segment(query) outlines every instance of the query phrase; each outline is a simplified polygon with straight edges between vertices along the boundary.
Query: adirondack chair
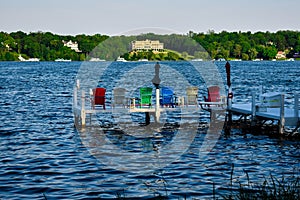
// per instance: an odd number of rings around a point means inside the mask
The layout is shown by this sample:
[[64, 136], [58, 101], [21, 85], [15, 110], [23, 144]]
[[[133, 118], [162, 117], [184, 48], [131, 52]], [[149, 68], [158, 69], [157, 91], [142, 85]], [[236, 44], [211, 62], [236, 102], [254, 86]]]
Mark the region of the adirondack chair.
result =
[[211, 86], [207, 88], [208, 96], [204, 96], [204, 102], [199, 102], [200, 105], [202, 109], [207, 111], [210, 112], [210, 119], [211, 123], [213, 123], [221, 116], [225, 117], [226, 113], [225, 111], [226, 101], [226, 97], [224, 96], [220, 96], [220, 87], [218, 86]]
[[211, 86], [207, 88], [208, 93], [208, 97], [204, 96], [204, 102], [200, 102], [200, 106], [204, 109], [206, 108], [204, 107], [212, 107], [210, 106], [219, 107], [223, 107], [226, 103], [226, 98], [220, 96], [220, 87], [218, 86]]
[[94, 110], [96, 106], [102, 106], [105, 111], [105, 97], [106, 89], [104, 88], [95, 88], [91, 91], [93, 91], [93, 95], [91, 105], [92, 103], [92, 107]]
[[117, 104], [118, 105], [122, 105], [125, 108], [127, 106], [126, 93], [126, 89], [124, 88], [115, 88], [113, 91], [113, 100], [112, 107], [115, 108]]
[[207, 99], [205, 95], [204, 97], [205, 102], [219, 102], [220, 100], [220, 90], [219, 86], [212, 86], [208, 87], [208, 95]]
[[161, 92], [160, 105], [164, 107], [165, 106], [174, 108], [175, 103], [174, 101], [175, 97], [174, 90], [172, 88], [168, 87], [162, 87], [161, 90]]
[[198, 87], [192, 86], [190, 88], [189, 86], [186, 90], [187, 98], [186, 103], [187, 107], [189, 105], [194, 105], [198, 106]]
[[152, 88], [150, 87], [141, 87], [140, 90], [140, 98], [138, 99], [138, 103], [140, 107], [146, 106], [151, 107], [152, 101]]

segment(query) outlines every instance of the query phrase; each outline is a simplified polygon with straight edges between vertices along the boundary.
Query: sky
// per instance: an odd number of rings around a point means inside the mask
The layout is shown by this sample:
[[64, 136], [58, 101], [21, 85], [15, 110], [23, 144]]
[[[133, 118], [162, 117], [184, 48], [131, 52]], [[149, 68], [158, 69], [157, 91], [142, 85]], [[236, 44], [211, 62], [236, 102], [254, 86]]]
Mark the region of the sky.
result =
[[217, 32], [226, 31], [231, 32], [235, 31], [250, 32], [265, 31], [275, 32], [279, 30], [291, 30], [300, 31], [299, 9], [300, 5], [300, 0], [0, 0], [0, 31], [9, 32], [22, 31], [27, 33], [40, 31], [44, 32], [48, 31], [54, 33], [64, 35], [92, 34], [115, 35], [126, 35], [145, 28], [156, 30], [161, 30], [167, 33], [180, 33], [185, 34], [191, 31], [197, 33], [202, 32], [206, 33], [210, 30]]

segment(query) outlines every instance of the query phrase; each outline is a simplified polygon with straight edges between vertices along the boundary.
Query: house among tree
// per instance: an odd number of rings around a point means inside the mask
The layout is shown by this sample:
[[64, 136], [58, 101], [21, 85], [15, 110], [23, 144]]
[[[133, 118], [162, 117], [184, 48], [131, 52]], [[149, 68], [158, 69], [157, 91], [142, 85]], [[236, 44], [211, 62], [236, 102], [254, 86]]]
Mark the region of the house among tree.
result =
[[145, 39], [147, 40], [137, 41], [132, 41], [131, 43], [131, 47], [134, 52], [134, 50], [139, 51], [144, 50], [148, 51], [149, 50], [158, 51], [162, 51], [164, 48], [164, 44], [159, 42], [158, 40], [151, 40]]
[[76, 52], [82, 52], [80, 49], [79, 51], [78, 44], [75, 40], [75, 42], [72, 42], [71, 40], [67, 42], [63, 40], [62, 41], [65, 47], [66, 46], [70, 48]]
[[278, 51], [276, 57], [276, 59], [286, 59], [286, 53], [283, 51]]

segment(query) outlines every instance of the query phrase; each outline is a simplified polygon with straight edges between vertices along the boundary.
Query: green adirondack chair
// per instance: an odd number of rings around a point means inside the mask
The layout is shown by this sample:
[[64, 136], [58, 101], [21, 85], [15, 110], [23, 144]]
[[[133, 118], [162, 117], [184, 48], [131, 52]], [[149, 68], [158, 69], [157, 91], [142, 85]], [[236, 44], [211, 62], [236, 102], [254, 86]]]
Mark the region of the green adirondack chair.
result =
[[141, 87], [140, 90], [140, 99], [139, 101], [140, 107], [145, 106], [151, 107], [152, 99], [152, 88], [150, 87]]

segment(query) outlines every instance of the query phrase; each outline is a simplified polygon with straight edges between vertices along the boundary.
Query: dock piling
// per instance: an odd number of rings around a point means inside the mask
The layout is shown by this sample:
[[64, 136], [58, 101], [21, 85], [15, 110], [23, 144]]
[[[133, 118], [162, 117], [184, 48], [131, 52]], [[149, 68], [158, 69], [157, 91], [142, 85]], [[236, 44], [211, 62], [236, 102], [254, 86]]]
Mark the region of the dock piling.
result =
[[77, 96], [79, 84], [79, 80], [77, 80], [76, 85], [74, 88], [73, 95], [73, 106], [74, 120], [74, 124], [75, 126], [78, 125], [79, 121], [79, 117], [77, 111], [78, 105], [78, 101]]
[[232, 97], [233, 99], [232, 92], [231, 84], [228, 89], [227, 102], [227, 109], [229, 110], [228, 113], [228, 117], [229, 127], [232, 123], [232, 112], [230, 111], [232, 107]]
[[300, 94], [296, 93], [294, 95], [294, 117], [297, 117], [295, 118], [299, 117], [299, 95]]
[[284, 113], [284, 94], [281, 94], [280, 97], [280, 113], [279, 128], [279, 134], [283, 134], [284, 132], [284, 126], [285, 122]]
[[256, 122], [256, 106], [255, 93], [256, 92], [252, 91], [252, 101], [251, 114], [252, 112], [251, 119], [251, 126], [255, 126]]
[[158, 122], [159, 122], [160, 114], [160, 101], [159, 103], [160, 95], [159, 89], [160, 88], [156, 87], [156, 98], [155, 113], [155, 121]]
[[150, 113], [149, 112], [145, 112], [145, 124], [148, 125], [150, 124]]
[[78, 105], [77, 98], [77, 87], [74, 87], [73, 96], [73, 106], [74, 110]]
[[262, 103], [263, 99], [263, 87], [264, 86], [260, 85], [259, 90], [259, 103]]
[[82, 91], [81, 100], [81, 124], [83, 128], [85, 125], [86, 118], [85, 105], [85, 91]]

